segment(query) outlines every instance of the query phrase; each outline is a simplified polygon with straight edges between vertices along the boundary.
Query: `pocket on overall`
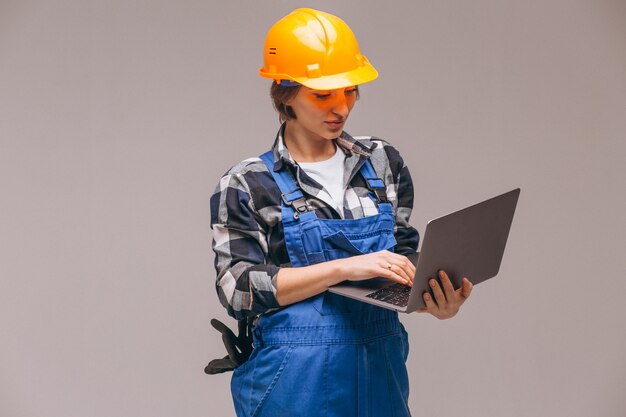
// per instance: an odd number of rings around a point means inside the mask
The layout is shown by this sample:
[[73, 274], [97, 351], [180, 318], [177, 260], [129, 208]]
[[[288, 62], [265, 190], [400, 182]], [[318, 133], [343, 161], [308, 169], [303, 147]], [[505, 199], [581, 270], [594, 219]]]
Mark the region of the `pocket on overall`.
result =
[[[333, 254], [329, 257], [332, 259], [347, 257], [346, 254], [351, 255], [360, 255], [369, 252], [360, 249], [355, 246], [346, 235], [343, 231], [339, 230], [331, 234], [323, 236], [324, 242], [326, 242], [326, 252]], [[335, 256], [336, 252], [339, 256]]]
[[323, 243], [323, 249], [328, 260], [336, 259], [371, 253], [387, 249], [393, 251], [393, 248], [397, 243], [393, 234], [393, 229], [382, 228], [373, 230], [365, 230], [353, 233], [349, 231], [339, 230], [331, 230], [326, 233], [322, 232]]
[[309, 265], [311, 265], [323, 262], [327, 260], [324, 254], [324, 249], [322, 243], [323, 242], [322, 235], [319, 224], [317, 220], [305, 222], [300, 228], [302, 245]]
[[248, 417], [259, 416], [267, 399], [269, 398], [288, 364], [293, 347], [282, 345], [264, 347], [258, 351], [258, 355], [254, 358], [235, 370], [231, 382], [231, 390], [234, 402], [236, 412], [238, 417]]
[[252, 415], [258, 417], [297, 416], [318, 417], [327, 416], [326, 405], [329, 386], [329, 379], [336, 377], [328, 372], [328, 346], [323, 344], [315, 344], [309, 345], [296, 343], [289, 348], [289, 357], [288, 362], [270, 392], [256, 408]]
[[383, 250], [392, 250], [397, 243], [393, 234], [393, 228], [380, 228], [372, 230], [363, 230], [353, 233], [347, 232], [329, 227], [322, 221], [317, 219], [306, 223], [301, 226], [301, 239], [303, 248], [309, 265], [346, 257], [365, 254]]

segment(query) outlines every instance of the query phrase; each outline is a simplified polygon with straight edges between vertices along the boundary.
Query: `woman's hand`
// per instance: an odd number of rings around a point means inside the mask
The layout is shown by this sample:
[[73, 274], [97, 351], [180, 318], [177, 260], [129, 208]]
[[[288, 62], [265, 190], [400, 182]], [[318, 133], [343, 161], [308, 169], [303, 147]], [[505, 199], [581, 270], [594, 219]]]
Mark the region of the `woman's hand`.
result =
[[423, 297], [426, 304], [426, 308], [421, 308], [415, 311], [421, 313], [429, 313], [441, 320], [450, 318], [456, 315], [461, 306], [470, 295], [473, 287], [472, 283], [465, 277], [462, 280], [461, 288], [454, 290], [453, 286], [445, 271], [441, 270], [439, 276], [444, 290], [434, 278], [429, 279], [429, 283], [434, 295], [434, 301], [428, 292], [424, 293]]
[[415, 267], [407, 257], [384, 250], [377, 252], [333, 260], [303, 267], [284, 267], [279, 270], [276, 276], [276, 298], [281, 306], [292, 304], [321, 293], [329, 288], [329, 287], [345, 280], [357, 281], [377, 277], [384, 277], [399, 283], [412, 286], [415, 273]]
[[412, 286], [416, 269], [412, 262], [405, 256], [391, 252], [387, 250], [367, 254], [354, 256], [340, 259], [334, 262], [341, 262], [341, 278], [352, 281], [358, 281], [376, 277], [383, 277], [402, 284]]

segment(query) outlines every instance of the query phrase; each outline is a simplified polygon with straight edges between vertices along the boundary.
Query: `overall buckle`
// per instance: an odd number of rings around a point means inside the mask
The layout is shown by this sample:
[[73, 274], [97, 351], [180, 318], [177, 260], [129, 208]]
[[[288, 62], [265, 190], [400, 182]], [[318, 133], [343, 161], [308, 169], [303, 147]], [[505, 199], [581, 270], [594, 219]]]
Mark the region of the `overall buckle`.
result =
[[289, 192], [281, 194], [281, 198], [284, 203], [289, 206], [293, 207], [294, 211], [294, 219], [298, 219], [301, 214], [306, 212], [310, 210], [310, 208], [306, 200], [303, 196], [292, 201], [287, 201], [286, 195], [298, 192], [302, 193], [298, 188]]
[[374, 188], [372, 191], [374, 192], [378, 200], [383, 203], [387, 203], [388, 201], [386, 193], [383, 189], [378, 188]]
[[[365, 179], [368, 190], [374, 193], [379, 203], [388, 203], [388, 199], [386, 193], [386, 189], [382, 180], [378, 178], [367, 178]], [[370, 181], [375, 182], [380, 182], [383, 186], [377, 187], [371, 185]]]

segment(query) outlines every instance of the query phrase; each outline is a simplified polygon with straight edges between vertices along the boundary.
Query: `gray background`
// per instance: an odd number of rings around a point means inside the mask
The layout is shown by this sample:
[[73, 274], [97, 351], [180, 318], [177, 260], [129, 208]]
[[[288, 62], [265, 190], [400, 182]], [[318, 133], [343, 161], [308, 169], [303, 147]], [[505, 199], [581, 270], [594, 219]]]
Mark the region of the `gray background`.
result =
[[[209, 317], [228, 318], [215, 296], [208, 200], [219, 177], [235, 162], [269, 149], [279, 124], [268, 99], [269, 82], [257, 76], [265, 33], [274, 21], [303, 3], [284, 1], [56, 1], [0, 0], [0, 416], [233, 416], [228, 375], [205, 376], [202, 370], [208, 359], [225, 355], [217, 333], [208, 327]], [[422, 315], [403, 316], [412, 344], [409, 361], [412, 414], [435, 416], [626, 416], [625, 248], [626, 74], [626, 1], [447, 1], [394, 1], [308, 2], [344, 18], [356, 33], [362, 49], [382, 75], [364, 88], [346, 129], [354, 135], [373, 134], [387, 139], [401, 150], [415, 180], [416, 198], [412, 224], [422, 231], [430, 218], [518, 186], [523, 190], [499, 277], [479, 286], [458, 317], [444, 322]]]

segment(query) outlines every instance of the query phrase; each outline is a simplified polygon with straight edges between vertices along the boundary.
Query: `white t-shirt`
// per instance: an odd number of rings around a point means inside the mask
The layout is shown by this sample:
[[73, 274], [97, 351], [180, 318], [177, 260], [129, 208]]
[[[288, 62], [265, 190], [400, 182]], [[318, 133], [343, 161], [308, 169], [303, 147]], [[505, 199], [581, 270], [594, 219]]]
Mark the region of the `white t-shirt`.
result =
[[314, 179], [325, 188], [336, 203], [339, 208], [343, 207], [344, 194], [345, 192], [343, 185], [345, 153], [337, 146], [336, 146], [336, 154], [329, 159], [323, 161], [313, 162], [298, 162], [298, 164], [308, 175]]

